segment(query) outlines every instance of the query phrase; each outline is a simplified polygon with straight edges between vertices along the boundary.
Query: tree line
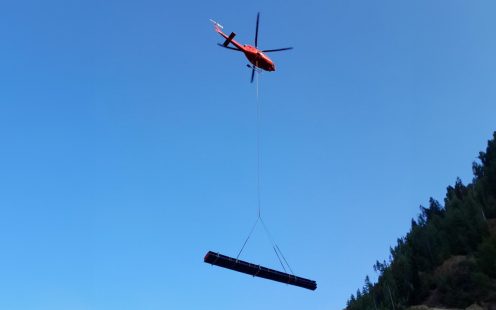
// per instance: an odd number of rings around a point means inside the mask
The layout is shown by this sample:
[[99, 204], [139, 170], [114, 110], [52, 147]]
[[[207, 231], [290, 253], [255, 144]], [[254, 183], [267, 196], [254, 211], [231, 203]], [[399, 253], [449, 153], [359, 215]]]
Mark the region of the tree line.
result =
[[[496, 132], [494, 132], [485, 152], [479, 152], [478, 161], [472, 164], [474, 177], [472, 183], [465, 185], [458, 178], [453, 186], [448, 186], [443, 205], [431, 197], [428, 207], [420, 206], [420, 213], [416, 219], [412, 219], [410, 231], [403, 237], [398, 239], [394, 248], [390, 248], [390, 255], [388, 261], [376, 262], [373, 267], [379, 275], [376, 283], [372, 283], [367, 275], [364, 285], [348, 299], [346, 310], [379, 310], [386, 309], [400, 310], [412, 305], [421, 304], [427, 301], [449, 307], [466, 307], [475, 302], [496, 296], [496, 235], [490, 233], [491, 227], [496, 228]], [[442, 272], [441, 267], [450, 265], [454, 270]]]

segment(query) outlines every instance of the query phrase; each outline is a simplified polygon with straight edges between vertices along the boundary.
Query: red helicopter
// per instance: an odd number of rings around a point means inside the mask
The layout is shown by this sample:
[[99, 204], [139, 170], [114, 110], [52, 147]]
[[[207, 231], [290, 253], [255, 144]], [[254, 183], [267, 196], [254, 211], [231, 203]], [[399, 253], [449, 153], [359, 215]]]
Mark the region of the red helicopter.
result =
[[[246, 65], [252, 69], [251, 80], [253, 83], [255, 71], [259, 68], [263, 70], [270, 71], [275, 71], [275, 65], [273, 61], [263, 53], [282, 51], [292, 49], [292, 47], [283, 48], [266, 50], [261, 50], [257, 48], [258, 42], [258, 35], [259, 21], [260, 13], [257, 13], [256, 28], [254, 46], [248, 45], [243, 45], [239, 43], [233, 39], [236, 35], [233, 31], [229, 36], [222, 32], [223, 26], [211, 19], [209, 20], [215, 24], [215, 28], [216, 32], [226, 39], [223, 44], [218, 43], [219, 46], [233, 50], [243, 52], [252, 65]], [[227, 46], [230, 44], [234, 45], [234, 47]]]

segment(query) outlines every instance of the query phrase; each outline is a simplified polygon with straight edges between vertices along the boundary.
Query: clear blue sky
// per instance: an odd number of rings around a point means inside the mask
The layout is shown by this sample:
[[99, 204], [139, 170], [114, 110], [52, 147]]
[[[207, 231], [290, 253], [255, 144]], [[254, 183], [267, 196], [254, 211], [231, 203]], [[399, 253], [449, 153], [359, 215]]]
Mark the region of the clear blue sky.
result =
[[[431, 196], [442, 201], [446, 186], [453, 183], [458, 175], [465, 183], [471, 181], [471, 164], [496, 128], [496, 3], [492, 1], [250, 1], [4, 1], [0, 9], [0, 309], [24, 309], [340, 309], [368, 274], [375, 279], [372, 266], [376, 260], [387, 259], [390, 246], [409, 229], [410, 221]], [[262, 114], [262, 205], [264, 219], [297, 274], [317, 280], [319, 289], [313, 292], [229, 271], [202, 263], [208, 249], [235, 256], [256, 217], [256, 136], [255, 87], [249, 84], [250, 73], [243, 55], [216, 47], [221, 40], [207, 19], [212, 18], [222, 23], [226, 32], [236, 31], [241, 42], [252, 43], [256, 11], [261, 12], [259, 45], [263, 48], [296, 47], [293, 51], [271, 54], [278, 71], [260, 75]], [[278, 261], [261, 229], [256, 231], [241, 258], [278, 269]]]

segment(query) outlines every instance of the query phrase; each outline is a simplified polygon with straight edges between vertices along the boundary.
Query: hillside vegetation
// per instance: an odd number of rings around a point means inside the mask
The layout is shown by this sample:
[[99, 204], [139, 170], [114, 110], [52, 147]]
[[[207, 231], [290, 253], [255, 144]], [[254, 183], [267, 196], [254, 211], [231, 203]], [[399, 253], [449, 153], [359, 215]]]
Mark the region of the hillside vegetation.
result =
[[472, 164], [474, 177], [472, 183], [465, 185], [458, 178], [453, 186], [448, 186], [443, 204], [431, 198], [428, 207], [421, 206], [418, 218], [411, 221], [411, 229], [405, 236], [397, 240], [396, 246], [390, 249], [389, 261], [376, 262], [373, 269], [379, 273], [377, 283], [372, 284], [367, 276], [363, 287], [348, 299], [346, 310], [358, 310], [405, 309], [413, 305], [421, 305], [452, 308], [465, 308], [475, 303], [486, 309], [496, 309], [496, 132], [494, 132], [485, 152], [479, 152], [479, 161]]

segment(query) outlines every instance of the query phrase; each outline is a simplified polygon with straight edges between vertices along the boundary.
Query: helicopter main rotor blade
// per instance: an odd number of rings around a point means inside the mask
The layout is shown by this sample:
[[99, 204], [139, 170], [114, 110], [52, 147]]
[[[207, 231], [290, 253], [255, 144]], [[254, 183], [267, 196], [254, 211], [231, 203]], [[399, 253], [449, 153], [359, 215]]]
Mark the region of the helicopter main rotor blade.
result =
[[222, 44], [218, 43], [217, 45], [224, 48], [233, 50], [237, 51], [241, 51], [243, 50], [233, 47], [225, 46]]
[[258, 36], [259, 22], [259, 18], [260, 14], [258, 11], [257, 16], [256, 25], [255, 40], [255, 47], [257, 47], [258, 43]]
[[289, 47], [285, 48], [274, 49], [266, 50], [262, 50], [262, 52], [274, 52], [281, 51], [290, 50], [294, 48], [292, 47]]
[[253, 83], [254, 79], [255, 72], [255, 68], [253, 66], [252, 68], [251, 79], [250, 83]]

